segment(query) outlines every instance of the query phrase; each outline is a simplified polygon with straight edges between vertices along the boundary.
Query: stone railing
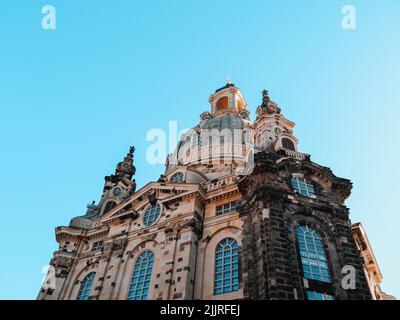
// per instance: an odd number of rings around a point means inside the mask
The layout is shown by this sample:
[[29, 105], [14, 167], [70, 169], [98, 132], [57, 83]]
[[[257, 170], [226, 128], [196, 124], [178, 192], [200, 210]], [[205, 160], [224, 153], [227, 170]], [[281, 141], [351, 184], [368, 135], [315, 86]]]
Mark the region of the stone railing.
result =
[[294, 151], [282, 148], [280, 150], [284, 155], [289, 156], [295, 158], [299, 160], [308, 160], [310, 159], [310, 155]]
[[229, 176], [229, 177], [217, 180], [217, 181], [207, 183], [204, 187], [207, 192], [218, 189], [219, 188], [224, 187], [228, 185], [232, 185], [235, 184], [234, 177], [235, 176]]

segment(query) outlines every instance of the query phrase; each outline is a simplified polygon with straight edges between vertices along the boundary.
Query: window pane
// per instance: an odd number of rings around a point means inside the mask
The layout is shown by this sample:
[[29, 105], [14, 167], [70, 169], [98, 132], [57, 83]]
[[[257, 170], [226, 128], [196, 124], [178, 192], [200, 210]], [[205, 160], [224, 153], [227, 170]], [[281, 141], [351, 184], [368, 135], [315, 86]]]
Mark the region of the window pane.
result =
[[143, 218], [143, 222], [145, 226], [150, 226], [154, 224], [157, 220], [160, 214], [161, 209], [159, 204], [155, 204], [157, 205], [152, 205], [148, 208], [144, 214]]
[[237, 211], [237, 201], [231, 201], [233, 202], [226, 203], [222, 205], [218, 205], [216, 208], [216, 215], [224, 214]]
[[[146, 300], [149, 289], [153, 263], [154, 261], [154, 254], [150, 251], [146, 251], [139, 256], [135, 264], [133, 275], [131, 282], [131, 289], [137, 288], [138, 290], [130, 292], [128, 295], [128, 300]], [[136, 277], [137, 273], [141, 275], [140, 277]]]
[[[238, 264], [239, 257], [238, 246], [237, 242], [233, 238], [228, 238], [223, 240], [217, 245], [216, 249], [214, 288], [214, 294], [218, 295], [219, 294], [240, 290], [238, 285], [239, 281]], [[223, 256], [223, 259], [220, 257]]]
[[295, 192], [296, 192], [303, 196], [310, 196], [314, 195], [314, 186], [306, 181], [305, 179], [295, 177], [291, 179], [291, 184]]
[[334, 297], [331, 295], [324, 293], [322, 293], [314, 291], [308, 291], [306, 292], [307, 296], [307, 299], [310, 300], [334, 300]]
[[173, 183], [183, 183], [184, 181], [184, 174], [181, 172], [179, 172], [175, 174], [170, 178], [170, 182]]
[[88, 300], [90, 292], [96, 273], [94, 272], [92, 272], [87, 275], [82, 282], [81, 286], [78, 293], [77, 300]]
[[328, 268], [327, 260], [324, 249], [322, 240], [319, 234], [313, 229], [307, 226], [297, 226], [296, 231], [300, 254], [304, 275], [305, 278], [312, 279], [319, 281], [327, 282], [331, 282], [331, 280]]

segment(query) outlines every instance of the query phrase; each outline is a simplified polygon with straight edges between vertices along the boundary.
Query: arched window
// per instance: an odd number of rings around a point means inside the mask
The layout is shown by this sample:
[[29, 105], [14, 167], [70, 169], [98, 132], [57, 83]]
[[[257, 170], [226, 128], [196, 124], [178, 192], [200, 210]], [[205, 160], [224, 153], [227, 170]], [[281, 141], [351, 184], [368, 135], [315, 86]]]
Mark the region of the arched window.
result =
[[143, 218], [143, 222], [145, 226], [150, 226], [154, 224], [157, 220], [160, 214], [161, 209], [159, 204], [154, 204], [156, 205], [151, 205], [146, 211], [144, 214]]
[[88, 300], [91, 288], [96, 274], [95, 272], [91, 272], [84, 278], [82, 282], [78, 293], [77, 300]]
[[327, 259], [324, 248], [322, 240], [319, 234], [312, 228], [306, 225], [296, 227], [296, 232], [300, 253], [303, 270], [304, 278], [330, 283], [331, 279], [329, 271]]
[[217, 110], [217, 111], [220, 110], [228, 109], [229, 107], [229, 101], [227, 97], [223, 97], [219, 99], [216, 104]]
[[314, 188], [314, 186], [306, 181], [305, 179], [297, 177], [293, 177], [291, 180], [291, 184], [294, 190], [298, 193], [303, 196], [311, 196], [315, 195]]
[[106, 203], [103, 213], [105, 213], [109, 211], [118, 205], [117, 204], [115, 201], [110, 201]]
[[128, 296], [128, 300], [146, 300], [147, 298], [148, 292], [150, 285], [152, 271], [154, 260], [154, 254], [150, 251], [145, 251], [140, 255], [136, 261], [131, 282], [129, 289]]
[[175, 173], [170, 179], [170, 182], [173, 183], [183, 183], [184, 181], [184, 174], [181, 172], [177, 172], [179, 173]]
[[282, 147], [289, 150], [294, 151], [295, 151], [295, 146], [292, 140], [291, 140], [287, 138], [282, 138]]
[[234, 239], [230, 238], [226, 238], [219, 243], [216, 248], [215, 263], [214, 295], [221, 294], [235, 291], [239, 290], [239, 260], [238, 243]]

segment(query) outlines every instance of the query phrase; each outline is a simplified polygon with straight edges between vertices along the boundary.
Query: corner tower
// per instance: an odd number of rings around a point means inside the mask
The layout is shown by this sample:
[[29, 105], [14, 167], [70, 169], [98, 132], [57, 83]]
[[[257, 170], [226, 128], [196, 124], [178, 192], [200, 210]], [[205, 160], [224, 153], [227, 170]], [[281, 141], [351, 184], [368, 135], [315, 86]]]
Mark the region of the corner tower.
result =
[[136, 169], [133, 163], [134, 159], [134, 154], [135, 148], [131, 146], [128, 153], [123, 160], [116, 165], [115, 174], [108, 176], [104, 178], [105, 181], [101, 197], [97, 205], [93, 202], [87, 206], [87, 211], [85, 215], [76, 217], [71, 220], [70, 225], [72, 227], [83, 228], [87, 229], [91, 227], [92, 222], [118, 205], [136, 191], [136, 182], [132, 178], [136, 171]]
[[244, 297], [249, 299], [354, 300], [371, 299], [371, 294], [363, 269], [363, 262], [360, 257], [353, 235], [348, 209], [345, 205], [345, 201], [350, 195], [352, 184], [349, 180], [335, 176], [331, 170], [312, 161], [310, 155], [298, 151], [296, 138], [293, 132], [295, 124], [282, 116], [280, 107], [270, 99], [268, 91], [263, 91], [262, 103], [257, 109], [257, 118], [254, 123], [256, 152], [254, 158], [254, 169], [251, 174], [238, 177], [238, 184], [242, 199], [240, 212], [244, 222], [243, 228], [242, 269]]
[[262, 103], [256, 110], [257, 117], [254, 123], [255, 147], [257, 151], [271, 150], [276, 152], [281, 149], [295, 154], [298, 150], [297, 146], [298, 142], [297, 138], [294, 136], [293, 131], [295, 127], [295, 123], [285, 118], [281, 113], [281, 109], [276, 102], [271, 101], [268, 90], [264, 90], [262, 93]]

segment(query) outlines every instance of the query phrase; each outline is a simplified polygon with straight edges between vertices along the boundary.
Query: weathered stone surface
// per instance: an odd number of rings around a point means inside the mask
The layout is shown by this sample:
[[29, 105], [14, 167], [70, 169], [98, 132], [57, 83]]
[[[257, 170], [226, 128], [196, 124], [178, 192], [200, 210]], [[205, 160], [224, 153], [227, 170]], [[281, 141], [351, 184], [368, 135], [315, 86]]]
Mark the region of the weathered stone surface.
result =
[[[371, 299], [371, 289], [374, 298], [385, 297], [379, 288], [380, 277], [372, 276], [366, 278], [365, 274], [377, 274], [377, 269], [366, 268], [366, 262], [371, 260], [371, 249], [358, 229], [354, 229], [357, 235], [357, 245], [354, 240], [348, 210], [344, 205], [352, 186], [349, 180], [336, 177], [330, 169], [312, 162], [310, 156], [297, 151], [297, 138], [293, 135], [295, 124], [284, 118], [278, 105], [270, 99], [268, 92], [264, 90], [262, 104], [257, 110], [257, 118], [253, 123], [249, 119], [247, 105], [238, 88], [229, 83], [210, 96], [211, 112], [203, 113], [199, 124], [185, 135], [174, 153], [168, 157], [166, 170], [157, 182], [148, 183], [137, 192], [134, 180], [133, 147], [116, 168], [115, 174], [106, 177], [100, 204], [89, 204], [86, 215], [72, 219], [70, 226], [56, 228], [56, 237], [59, 247], [51, 261], [55, 277], [54, 288], [41, 288], [37, 299], [76, 299], [86, 276], [96, 272], [88, 299], [128, 299], [137, 258], [146, 251], [151, 251], [154, 257], [147, 299], [306, 299], [306, 291], [311, 290], [332, 295], [337, 299]], [[304, 278], [295, 229], [299, 224], [311, 226], [321, 235], [328, 260], [332, 283], [324, 283]], [[216, 294], [214, 284], [216, 269], [216, 247], [227, 238], [235, 240], [239, 249], [239, 285], [236, 291]], [[244, 139], [238, 146], [245, 153], [216, 159], [215, 153], [210, 155], [211, 162], [202, 162], [195, 150], [184, 150], [185, 146], [197, 145], [199, 150], [209, 150], [210, 146], [198, 135], [208, 129], [236, 129]], [[300, 196], [292, 187], [290, 179], [295, 176], [305, 178], [314, 187], [314, 196]], [[346, 290], [341, 287], [341, 270], [348, 264], [356, 269], [356, 289]], [[155, 216], [153, 225], [143, 218], [150, 212]], [[170, 181], [177, 172], [183, 181]]]

